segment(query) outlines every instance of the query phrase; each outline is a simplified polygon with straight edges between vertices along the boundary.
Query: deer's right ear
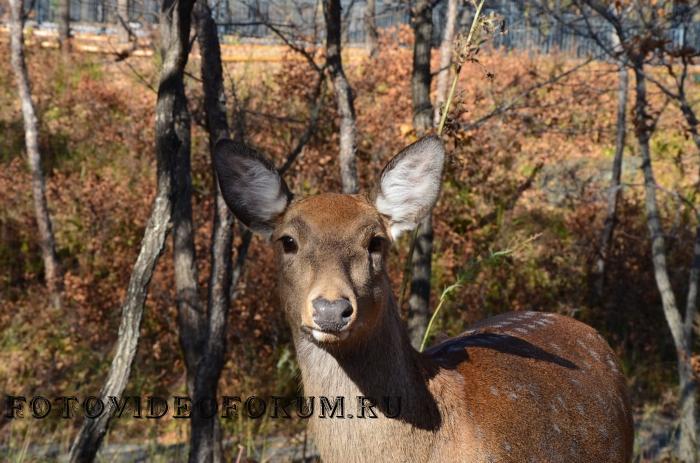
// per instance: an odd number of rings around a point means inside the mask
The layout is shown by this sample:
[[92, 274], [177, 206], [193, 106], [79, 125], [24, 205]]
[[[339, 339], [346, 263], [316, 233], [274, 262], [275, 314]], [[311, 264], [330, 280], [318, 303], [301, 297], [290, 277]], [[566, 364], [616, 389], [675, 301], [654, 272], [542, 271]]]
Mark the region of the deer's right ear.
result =
[[215, 145], [213, 162], [222, 194], [228, 206], [237, 218], [253, 231], [268, 236], [272, 233], [275, 221], [285, 210], [292, 198], [291, 194], [286, 184], [271, 162], [252, 149], [243, 144], [227, 139], [222, 139]]
[[415, 229], [423, 218], [429, 213], [438, 198], [445, 155], [445, 151], [442, 143], [437, 136], [429, 136], [421, 139], [404, 149], [388, 162], [382, 171], [378, 187], [375, 191], [375, 205], [378, 211], [389, 219], [392, 239], [396, 240], [402, 232]]

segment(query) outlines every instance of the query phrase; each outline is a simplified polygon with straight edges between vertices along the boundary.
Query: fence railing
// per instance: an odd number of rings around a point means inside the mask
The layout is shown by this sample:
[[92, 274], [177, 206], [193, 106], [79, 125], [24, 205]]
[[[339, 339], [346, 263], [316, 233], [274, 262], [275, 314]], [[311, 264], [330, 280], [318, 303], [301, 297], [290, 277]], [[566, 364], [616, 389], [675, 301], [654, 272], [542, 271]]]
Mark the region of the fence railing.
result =
[[[216, 0], [213, 6], [214, 16], [222, 35], [233, 35], [243, 38], [254, 38], [277, 43], [278, 38], [265, 23], [273, 23], [280, 30], [294, 36], [319, 41], [323, 38], [323, 15], [316, 0]], [[517, 0], [493, 0], [485, 12], [494, 11], [503, 17], [506, 25], [505, 33], [497, 36], [494, 41], [494, 47], [509, 49], [525, 49], [542, 53], [549, 53], [555, 50], [577, 56], [600, 55], [602, 51], [597, 43], [589, 37], [555, 25], [551, 19], [542, 19], [525, 11], [522, 2]], [[110, 33], [118, 27], [118, 0], [71, 0], [71, 19], [76, 30], [88, 30], [99, 33]], [[365, 42], [365, 30], [363, 18], [366, 0], [341, 0], [343, 5], [344, 39], [351, 44], [360, 44]], [[157, 23], [161, 3], [157, 0], [120, 0], [128, 3], [128, 22], [137, 30], [147, 28]], [[400, 0], [377, 0], [376, 23], [380, 29], [409, 23], [410, 15], [407, 2]], [[32, 9], [30, 17], [41, 27], [55, 27], [57, 0], [25, 0], [27, 7]], [[671, 30], [669, 39], [677, 44], [683, 43], [700, 50], [700, 23], [694, 22], [688, 25]], [[434, 9], [434, 42], [438, 44], [445, 23], [446, 1], [441, 1]], [[463, 28], [469, 27], [471, 10], [463, 6], [458, 23]], [[612, 32], [606, 24], [594, 24], [601, 32], [600, 37], [612, 36]], [[0, 3], [0, 18], [3, 11]]]

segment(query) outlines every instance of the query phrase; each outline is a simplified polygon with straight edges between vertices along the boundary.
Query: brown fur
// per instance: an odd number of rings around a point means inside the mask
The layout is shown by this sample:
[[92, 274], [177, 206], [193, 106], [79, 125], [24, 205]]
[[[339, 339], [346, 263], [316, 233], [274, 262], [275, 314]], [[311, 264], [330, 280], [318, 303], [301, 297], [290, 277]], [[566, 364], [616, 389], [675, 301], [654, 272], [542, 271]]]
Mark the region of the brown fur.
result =
[[[287, 256], [277, 242], [280, 299], [292, 329], [306, 396], [346, 397], [346, 414], [356, 413], [355, 398], [362, 395], [379, 399], [378, 418], [319, 418], [316, 412], [310, 424], [315, 442], [325, 463], [373, 461], [419, 462], [625, 462], [631, 459], [632, 422], [625, 381], [612, 350], [595, 330], [573, 319], [559, 315], [533, 312], [509, 313], [485, 320], [464, 334], [419, 353], [411, 347], [403, 323], [399, 317], [385, 267], [387, 246], [379, 256], [367, 252], [367, 244], [374, 235], [388, 239], [388, 223], [363, 196], [324, 194], [291, 203], [274, 228], [273, 242], [288, 234], [298, 243], [298, 252]], [[313, 324], [311, 300], [319, 294], [329, 299], [347, 297], [355, 308], [348, 339], [319, 343], [309, 334]], [[384, 397], [401, 397], [401, 413], [395, 419], [380, 399]]]

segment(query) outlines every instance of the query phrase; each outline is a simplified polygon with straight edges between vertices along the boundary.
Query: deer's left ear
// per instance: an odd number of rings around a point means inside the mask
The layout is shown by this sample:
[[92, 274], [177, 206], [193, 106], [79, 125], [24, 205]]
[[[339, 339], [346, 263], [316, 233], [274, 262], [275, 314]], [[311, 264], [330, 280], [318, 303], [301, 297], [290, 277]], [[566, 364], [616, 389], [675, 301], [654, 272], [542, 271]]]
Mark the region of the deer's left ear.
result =
[[214, 165], [223, 197], [229, 207], [238, 219], [252, 230], [265, 236], [269, 236], [273, 231], [277, 218], [283, 214], [292, 198], [292, 195], [283, 179], [279, 175], [272, 163], [254, 150], [243, 144], [226, 139], [222, 139], [216, 145], [214, 151]]
[[439, 194], [445, 154], [444, 146], [437, 136], [429, 136], [421, 139], [407, 147], [390, 160], [381, 172], [379, 185], [376, 190], [375, 206], [379, 212], [389, 218], [392, 238], [397, 239], [402, 232], [414, 229], [430, 211], [437, 200]]

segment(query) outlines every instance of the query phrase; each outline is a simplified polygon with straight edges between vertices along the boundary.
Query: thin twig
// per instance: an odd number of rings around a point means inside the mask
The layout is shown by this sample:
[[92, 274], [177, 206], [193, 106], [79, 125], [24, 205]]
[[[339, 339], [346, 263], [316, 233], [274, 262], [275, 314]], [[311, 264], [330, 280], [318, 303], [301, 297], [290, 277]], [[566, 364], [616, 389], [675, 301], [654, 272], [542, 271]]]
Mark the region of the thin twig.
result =
[[461, 130], [471, 130], [480, 126], [490, 119], [506, 112], [514, 108], [519, 101], [533, 92], [548, 85], [554, 84], [584, 67], [593, 62], [597, 58], [592, 57], [579, 64], [563, 72], [544, 81], [534, 84], [526, 89], [509, 101], [507, 103], [501, 104], [485, 115], [473, 122], [461, 125]]
[[[454, 96], [455, 91], [462, 65], [459, 61], [453, 59], [452, 67], [455, 75], [452, 82], [441, 118], [437, 131], [438, 136], [442, 135], [451, 103]], [[466, 46], [471, 47], [474, 36], [474, 33], [478, 26], [479, 19], [485, 0], [481, 0], [476, 10], [466, 41]]]
[[531, 243], [539, 238], [543, 234], [537, 233], [512, 247], [507, 248], [502, 250], [490, 253], [490, 255], [484, 259], [472, 261], [465, 270], [462, 271], [457, 281], [443, 290], [437, 307], [432, 315], [423, 337], [419, 350], [422, 352], [428, 339], [434, 323], [449, 294], [462, 287], [464, 282], [477, 274], [484, 266], [498, 261], [500, 258], [512, 255], [521, 250]]
[[300, 137], [295, 147], [288, 154], [285, 161], [278, 171], [281, 176], [288, 170], [299, 155], [312, 136], [316, 129], [320, 112], [325, 94], [325, 73], [322, 72], [319, 76], [319, 81], [314, 91], [314, 98], [315, 102], [311, 110], [309, 121], [305, 130]]
[[441, 295], [439, 303], [430, 319], [429, 323], [424, 334], [419, 350], [422, 353], [432, 328], [432, 326], [446, 299], [447, 295], [448, 295], [455, 290], [461, 287], [461, 283], [458, 282], [444, 289]]

